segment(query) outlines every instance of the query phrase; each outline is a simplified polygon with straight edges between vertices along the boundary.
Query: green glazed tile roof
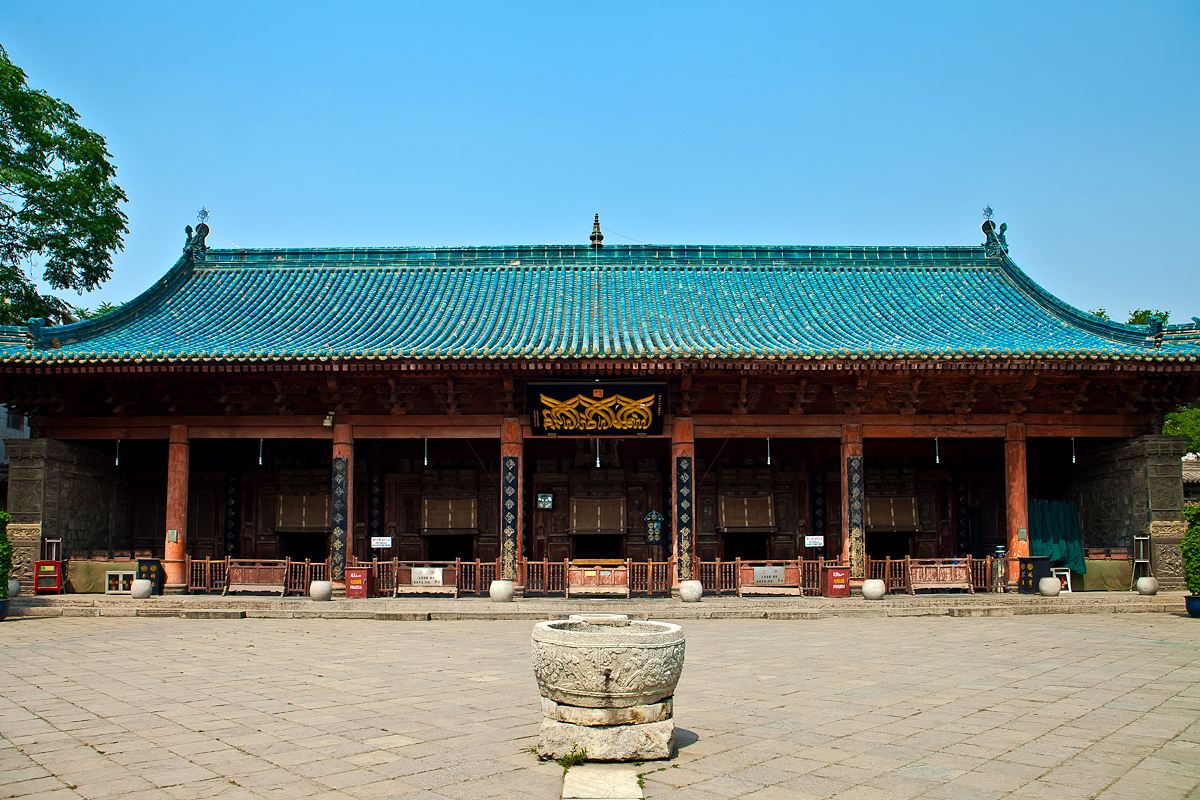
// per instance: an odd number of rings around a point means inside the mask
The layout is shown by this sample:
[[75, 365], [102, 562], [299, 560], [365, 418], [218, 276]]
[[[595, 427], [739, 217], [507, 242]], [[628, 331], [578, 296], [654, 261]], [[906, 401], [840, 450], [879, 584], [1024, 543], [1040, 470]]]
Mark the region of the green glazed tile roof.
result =
[[202, 260], [181, 259], [156, 285], [116, 313], [63, 327], [0, 329], [0, 362], [243, 361], [314, 359], [759, 359], [1040, 357], [1195, 361], [1200, 355], [1200, 333], [1195, 326], [1169, 326], [1160, 349], [1149, 345], [1146, 327], [1104, 323], [1048, 294], [1006, 258], [986, 258], [982, 247], [622, 246], [512, 246], [508, 247], [210, 250]]

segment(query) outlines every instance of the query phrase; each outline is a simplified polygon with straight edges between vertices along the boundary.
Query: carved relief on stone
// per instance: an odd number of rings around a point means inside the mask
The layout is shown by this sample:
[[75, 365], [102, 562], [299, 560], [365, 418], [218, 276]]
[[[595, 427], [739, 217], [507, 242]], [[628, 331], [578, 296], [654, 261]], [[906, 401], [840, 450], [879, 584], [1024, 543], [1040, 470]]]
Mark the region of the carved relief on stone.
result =
[[[532, 658], [533, 668], [542, 696], [560, 703], [584, 707], [624, 707], [656, 703], [672, 696], [679, 679], [684, 661], [684, 639], [678, 626], [666, 627], [664, 623], [630, 623], [639, 634], [623, 633], [621, 629], [578, 637], [581, 641], [572, 641], [568, 631], [536, 628], [532, 640]], [[661, 631], [649, 626], [661, 626]]]
[[1183, 564], [1180, 544], [1187, 527], [1183, 521], [1159, 521], [1150, 523], [1151, 553], [1151, 568], [1162, 589], [1185, 589]]
[[40, 515], [43, 497], [42, 476], [40, 471], [30, 478], [24, 477], [16, 477], [19, 472], [28, 477], [29, 470], [14, 470], [9, 485], [8, 510], [13, 514], [31, 514]]
[[13, 549], [13, 557], [11, 577], [20, 581], [23, 586], [31, 587], [33, 582], [33, 562], [39, 559], [40, 555], [41, 535], [41, 524], [24, 524], [10, 523], [7, 527], [7, 537]]

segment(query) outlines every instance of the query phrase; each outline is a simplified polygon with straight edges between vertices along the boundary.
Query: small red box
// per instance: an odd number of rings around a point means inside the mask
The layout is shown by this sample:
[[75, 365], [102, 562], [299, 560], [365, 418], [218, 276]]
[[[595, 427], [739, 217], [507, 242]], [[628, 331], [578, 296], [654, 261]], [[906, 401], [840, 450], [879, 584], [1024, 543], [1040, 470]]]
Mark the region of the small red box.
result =
[[842, 566], [823, 566], [821, 576], [821, 594], [826, 597], [850, 597], [849, 568]]
[[35, 561], [34, 566], [34, 586], [36, 594], [46, 593], [55, 594], [62, 594], [62, 561]]
[[372, 597], [374, 593], [372, 569], [366, 567], [346, 567], [345, 572], [345, 578], [346, 582], [345, 595], [347, 599], [366, 599]]

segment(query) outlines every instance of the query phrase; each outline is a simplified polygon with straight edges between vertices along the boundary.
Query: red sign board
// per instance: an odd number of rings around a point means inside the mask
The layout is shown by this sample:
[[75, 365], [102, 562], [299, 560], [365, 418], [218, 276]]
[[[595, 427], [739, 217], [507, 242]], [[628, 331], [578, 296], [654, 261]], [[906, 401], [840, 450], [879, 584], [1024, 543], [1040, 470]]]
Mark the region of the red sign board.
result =
[[345, 572], [345, 596], [349, 599], [369, 599], [373, 594], [372, 569], [365, 567], [346, 567]]
[[821, 592], [824, 597], [850, 597], [849, 568], [842, 566], [823, 566], [821, 577]]

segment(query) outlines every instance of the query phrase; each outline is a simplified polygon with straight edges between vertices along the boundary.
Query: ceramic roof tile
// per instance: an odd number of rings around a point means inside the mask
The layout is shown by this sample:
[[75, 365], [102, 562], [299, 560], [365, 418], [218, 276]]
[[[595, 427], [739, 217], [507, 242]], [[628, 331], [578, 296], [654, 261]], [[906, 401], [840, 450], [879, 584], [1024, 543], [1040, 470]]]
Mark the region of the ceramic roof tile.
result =
[[0, 330], [0, 363], [323, 358], [693, 358], [982, 357], [1011, 354], [1071, 357], [1198, 359], [1200, 331], [1172, 325], [1160, 349], [1149, 346], [1146, 328], [1104, 323], [1048, 294], [1007, 259], [987, 259], [981, 247], [843, 247], [652, 245], [604, 247], [545, 245], [508, 247], [209, 250], [203, 260], [182, 259], [155, 286], [117, 312], [67, 327]]

